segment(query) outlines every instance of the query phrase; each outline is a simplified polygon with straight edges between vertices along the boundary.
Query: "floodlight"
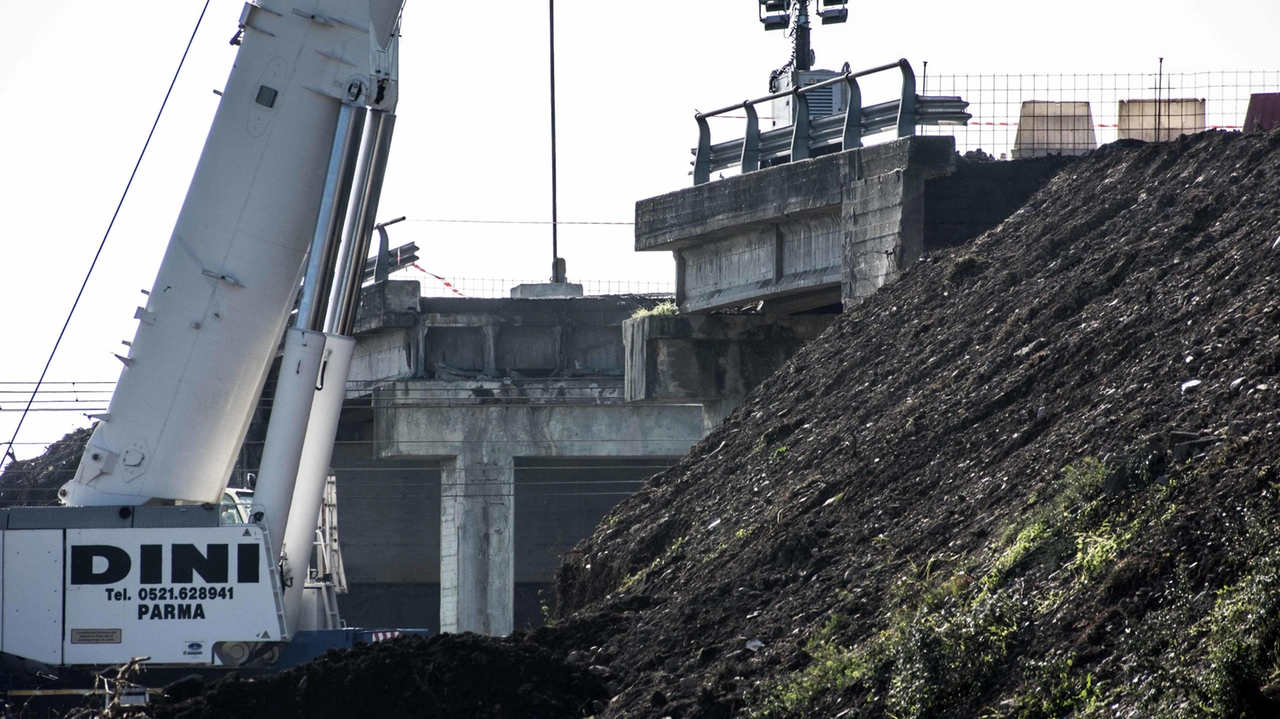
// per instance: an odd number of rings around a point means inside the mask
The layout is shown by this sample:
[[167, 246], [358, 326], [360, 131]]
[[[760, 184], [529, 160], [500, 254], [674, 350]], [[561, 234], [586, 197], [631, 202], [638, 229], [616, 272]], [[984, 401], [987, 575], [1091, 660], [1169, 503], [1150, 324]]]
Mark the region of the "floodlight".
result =
[[846, 22], [848, 15], [848, 10], [841, 6], [840, 8], [826, 9], [819, 10], [818, 14], [821, 19], [823, 25], [842, 23]]
[[759, 0], [759, 17], [766, 30], [778, 30], [787, 28], [790, 23], [790, 12], [791, 0]]
[[790, 20], [790, 13], [781, 14], [765, 15], [761, 17], [761, 22], [763, 23], [766, 30], [779, 30], [789, 28]]

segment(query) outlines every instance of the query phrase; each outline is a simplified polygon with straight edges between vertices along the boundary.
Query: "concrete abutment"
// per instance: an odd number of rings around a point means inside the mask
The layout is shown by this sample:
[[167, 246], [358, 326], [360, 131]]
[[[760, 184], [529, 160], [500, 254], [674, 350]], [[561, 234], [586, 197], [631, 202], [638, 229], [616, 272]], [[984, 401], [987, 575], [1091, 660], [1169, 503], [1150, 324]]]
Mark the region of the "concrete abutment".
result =
[[[636, 251], [672, 251], [677, 265], [677, 303], [682, 314], [697, 314], [758, 304], [764, 313], [788, 314], [849, 308], [897, 277], [900, 272], [930, 250], [961, 243], [1001, 223], [1071, 158], [1047, 157], [1017, 162], [969, 162], [956, 156], [954, 138], [947, 136], [913, 136], [881, 144], [772, 167], [642, 200], [636, 206]], [[964, 182], [948, 182], [954, 174], [964, 174]]]

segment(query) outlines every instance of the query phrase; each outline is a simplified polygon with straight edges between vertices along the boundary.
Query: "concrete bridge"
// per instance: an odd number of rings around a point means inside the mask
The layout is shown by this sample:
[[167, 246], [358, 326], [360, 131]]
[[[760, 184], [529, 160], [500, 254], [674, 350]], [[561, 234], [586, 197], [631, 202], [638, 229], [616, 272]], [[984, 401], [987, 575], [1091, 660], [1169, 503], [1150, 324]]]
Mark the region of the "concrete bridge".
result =
[[680, 314], [631, 317], [659, 300], [640, 296], [564, 297], [553, 287], [524, 288], [511, 299], [420, 298], [417, 282], [381, 282], [366, 289], [359, 315], [352, 392], [335, 455], [344, 552], [351, 591], [341, 605], [351, 623], [501, 634], [537, 624], [561, 555], [589, 533], [616, 502], [638, 489], [644, 478], [677, 460], [754, 388], [827, 327], [839, 311], [876, 292], [927, 251], [964, 242], [1008, 217], [1066, 161], [1060, 158], [998, 163], [957, 160], [952, 137], [916, 137], [769, 168], [638, 202], [635, 249], [675, 253]]

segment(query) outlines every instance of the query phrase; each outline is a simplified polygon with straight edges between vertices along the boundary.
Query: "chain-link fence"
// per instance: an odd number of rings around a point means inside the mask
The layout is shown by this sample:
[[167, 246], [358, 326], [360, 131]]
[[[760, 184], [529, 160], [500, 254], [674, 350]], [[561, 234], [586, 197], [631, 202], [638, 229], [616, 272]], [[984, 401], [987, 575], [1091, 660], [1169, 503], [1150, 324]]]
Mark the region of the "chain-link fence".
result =
[[[1118, 139], [1167, 140], [1207, 129], [1244, 130], [1252, 96], [1280, 92], [1280, 71], [1215, 71], [1196, 73], [992, 75], [927, 75], [921, 78], [921, 95], [958, 95], [968, 102], [972, 120], [965, 126], [919, 127], [920, 134], [955, 136], [959, 153], [981, 150], [997, 158], [1009, 159], [1050, 154], [1078, 155]], [[1259, 102], [1277, 102], [1272, 98], [1259, 98]]]

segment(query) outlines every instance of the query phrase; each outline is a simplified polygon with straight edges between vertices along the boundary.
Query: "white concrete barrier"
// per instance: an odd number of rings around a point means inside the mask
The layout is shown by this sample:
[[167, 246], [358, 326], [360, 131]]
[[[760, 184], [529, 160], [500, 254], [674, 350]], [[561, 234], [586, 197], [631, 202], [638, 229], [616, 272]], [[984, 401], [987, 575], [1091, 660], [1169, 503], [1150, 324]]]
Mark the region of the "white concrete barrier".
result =
[[1097, 143], [1090, 103], [1082, 102], [1023, 101], [1021, 109], [1019, 123], [1012, 154], [1014, 159], [1052, 155], [1080, 155], [1097, 148]]
[[1185, 98], [1161, 100], [1123, 100], [1119, 102], [1118, 117], [1118, 139], [1137, 139], [1149, 142], [1173, 140], [1184, 134], [1195, 134], [1206, 129], [1206, 111], [1204, 99]]

